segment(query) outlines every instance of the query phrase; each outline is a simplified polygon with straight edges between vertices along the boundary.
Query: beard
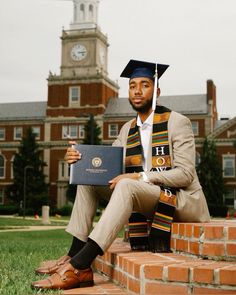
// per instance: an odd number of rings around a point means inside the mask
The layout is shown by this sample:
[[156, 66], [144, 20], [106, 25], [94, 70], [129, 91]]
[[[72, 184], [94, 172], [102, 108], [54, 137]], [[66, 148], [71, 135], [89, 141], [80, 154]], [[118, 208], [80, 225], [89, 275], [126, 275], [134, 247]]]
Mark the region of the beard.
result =
[[152, 107], [152, 99], [151, 99], [147, 101], [143, 104], [139, 106], [133, 104], [131, 100], [129, 98], [129, 102], [134, 110], [140, 113], [144, 113], [143, 114], [148, 112]]

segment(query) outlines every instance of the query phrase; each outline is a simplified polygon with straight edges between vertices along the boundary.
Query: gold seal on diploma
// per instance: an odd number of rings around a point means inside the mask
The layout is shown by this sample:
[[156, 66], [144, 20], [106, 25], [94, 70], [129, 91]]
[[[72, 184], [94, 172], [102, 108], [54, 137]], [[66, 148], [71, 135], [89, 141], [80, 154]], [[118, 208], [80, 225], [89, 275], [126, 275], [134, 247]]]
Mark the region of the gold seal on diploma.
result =
[[96, 168], [100, 167], [102, 165], [102, 161], [101, 158], [97, 157], [96, 157], [92, 159], [92, 165]]

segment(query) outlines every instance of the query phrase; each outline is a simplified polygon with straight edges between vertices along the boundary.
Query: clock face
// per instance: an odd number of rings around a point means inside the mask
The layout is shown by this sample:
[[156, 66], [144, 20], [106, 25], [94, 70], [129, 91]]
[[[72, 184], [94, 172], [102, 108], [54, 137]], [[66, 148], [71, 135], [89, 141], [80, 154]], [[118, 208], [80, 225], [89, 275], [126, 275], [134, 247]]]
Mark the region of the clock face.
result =
[[87, 50], [85, 46], [81, 44], [76, 44], [76, 46], [75, 44], [71, 50], [71, 58], [76, 61], [80, 61], [84, 59], [85, 57], [86, 59], [87, 54]]

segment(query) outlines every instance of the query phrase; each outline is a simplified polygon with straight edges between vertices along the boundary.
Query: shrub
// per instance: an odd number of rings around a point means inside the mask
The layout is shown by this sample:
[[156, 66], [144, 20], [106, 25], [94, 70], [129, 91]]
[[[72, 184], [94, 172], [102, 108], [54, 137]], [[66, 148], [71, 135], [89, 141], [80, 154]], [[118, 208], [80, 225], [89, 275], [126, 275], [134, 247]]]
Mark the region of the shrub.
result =
[[229, 208], [225, 206], [209, 205], [208, 204], [209, 211], [211, 216], [214, 217], [226, 217], [228, 209]]
[[66, 205], [58, 209], [53, 210], [52, 213], [54, 210], [54, 214], [58, 214], [64, 216], [70, 216], [72, 211], [72, 206], [70, 205]]
[[17, 206], [13, 205], [0, 205], [0, 214], [3, 215], [10, 215], [18, 213], [19, 210]]

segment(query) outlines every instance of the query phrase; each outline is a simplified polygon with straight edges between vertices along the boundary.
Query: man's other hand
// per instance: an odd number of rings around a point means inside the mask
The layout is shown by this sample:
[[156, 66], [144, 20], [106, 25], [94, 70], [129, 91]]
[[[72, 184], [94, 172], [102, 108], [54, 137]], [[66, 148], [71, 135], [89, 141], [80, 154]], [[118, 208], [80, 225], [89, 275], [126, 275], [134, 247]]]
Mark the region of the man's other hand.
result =
[[114, 189], [117, 183], [122, 179], [127, 178], [135, 180], [139, 180], [140, 176], [140, 174], [135, 172], [136, 173], [130, 173], [122, 174], [116, 177], [109, 181], [110, 187], [110, 189]]
[[73, 145], [77, 144], [76, 143], [75, 141], [69, 141], [70, 146], [71, 145], [67, 150], [64, 158], [67, 163], [70, 164], [74, 163], [79, 160], [80, 160], [82, 156], [80, 152], [79, 151], [75, 149]]

